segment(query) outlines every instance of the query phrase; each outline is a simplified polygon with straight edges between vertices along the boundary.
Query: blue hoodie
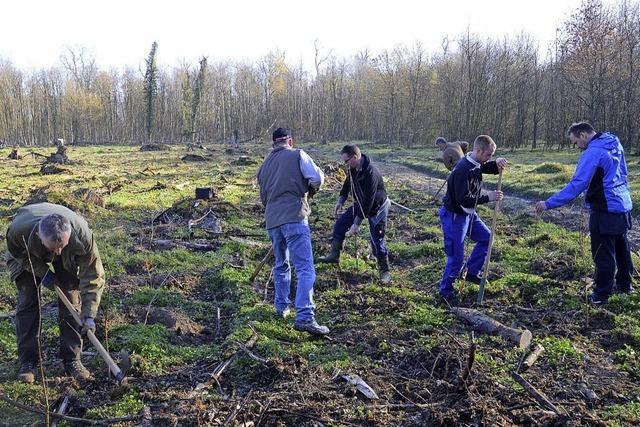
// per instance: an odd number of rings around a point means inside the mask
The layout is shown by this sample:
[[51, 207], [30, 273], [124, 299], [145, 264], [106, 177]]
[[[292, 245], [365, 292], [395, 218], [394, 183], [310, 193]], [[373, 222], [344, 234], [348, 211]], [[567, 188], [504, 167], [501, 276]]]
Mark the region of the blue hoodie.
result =
[[579, 159], [574, 175], [569, 183], [559, 192], [549, 198], [545, 203], [549, 210], [567, 204], [586, 190], [585, 205], [589, 210], [614, 213], [623, 213], [631, 211], [632, 205], [627, 178], [627, 170], [623, 148], [617, 136], [609, 133], [597, 133], [589, 142], [587, 147]]

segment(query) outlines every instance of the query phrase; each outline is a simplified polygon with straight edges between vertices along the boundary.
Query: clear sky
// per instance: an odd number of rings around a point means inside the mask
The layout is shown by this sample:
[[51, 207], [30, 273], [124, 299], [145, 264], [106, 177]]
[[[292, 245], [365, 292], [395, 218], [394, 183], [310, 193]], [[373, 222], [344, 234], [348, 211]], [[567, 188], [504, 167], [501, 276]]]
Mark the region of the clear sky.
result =
[[100, 68], [141, 67], [153, 41], [158, 41], [158, 59], [162, 66], [177, 66], [183, 61], [195, 64], [201, 55], [209, 56], [209, 63], [227, 59], [254, 61], [274, 49], [284, 50], [289, 63], [301, 62], [310, 67], [313, 63], [314, 40], [318, 39], [323, 51], [333, 50], [335, 55], [348, 56], [368, 47], [372, 53], [401, 44], [410, 45], [419, 39], [430, 54], [439, 50], [444, 36], [456, 37], [469, 29], [480, 36], [496, 38], [528, 31], [539, 42], [543, 53], [554, 36], [556, 28], [580, 4], [580, 0], [442, 0], [438, 1], [378, 0], [227, 0], [219, 1], [175, 0], [171, 1], [125, 0], [12, 0], [3, 3], [0, 12], [0, 58], [7, 59], [22, 69], [58, 66], [65, 46], [83, 46], [93, 53]]

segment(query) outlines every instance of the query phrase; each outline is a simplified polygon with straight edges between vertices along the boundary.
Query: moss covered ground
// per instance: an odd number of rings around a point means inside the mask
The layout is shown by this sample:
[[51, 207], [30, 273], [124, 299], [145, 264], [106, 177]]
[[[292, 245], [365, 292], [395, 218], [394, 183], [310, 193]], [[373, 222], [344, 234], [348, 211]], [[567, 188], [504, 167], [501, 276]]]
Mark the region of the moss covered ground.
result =
[[[317, 320], [331, 328], [330, 338], [319, 339], [294, 330], [292, 320], [276, 318], [272, 304], [273, 284], [268, 263], [252, 283], [250, 276], [269, 249], [254, 174], [268, 148], [267, 144], [245, 146], [239, 152], [212, 146], [206, 162], [183, 162], [184, 147], [175, 146], [164, 152], [140, 152], [136, 146], [69, 147], [69, 157], [78, 163], [63, 166], [65, 173], [42, 176], [37, 159], [5, 160], [8, 150], [0, 150], [0, 233], [3, 237], [12, 216], [21, 205], [34, 199], [63, 204], [85, 215], [95, 233], [107, 274], [107, 287], [97, 322], [99, 335], [114, 356], [126, 349], [133, 360], [128, 390], [114, 394], [115, 384], [107, 378], [105, 365], [88, 346], [82, 360], [94, 372], [95, 380], [81, 384], [64, 377], [56, 356], [57, 328], [53, 293], [44, 291], [42, 340], [50, 402], [63, 394], [74, 396], [73, 416], [98, 419], [138, 414], [145, 406], [158, 425], [219, 425], [252, 421], [257, 425], [449, 425], [457, 423], [493, 425], [552, 423], [632, 425], [640, 423], [640, 296], [614, 296], [605, 310], [590, 307], [584, 302], [592, 273], [588, 237], [521, 211], [499, 216], [484, 311], [505, 324], [532, 330], [535, 343], [547, 349], [524, 376], [562, 409], [559, 415], [544, 413], [509, 373], [518, 366], [522, 352], [498, 336], [471, 335], [469, 326], [456, 319], [436, 296], [444, 261], [437, 211], [440, 203], [421, 188], [391, 175], [385, 177], [391, 198], [416, 212], [392, 208], [387, 235], [394, 283], [385, 287], [378, 282], [375, 262], [368, 254], [366, 234], [348, 241], [340, 266], [317, 265], [315, 293]], [[558, 189], [571, 174], [577, 153], [515, 153], [505, 153], [512, 163], [507, 189], [525, 196], [542, 196]], [[315, 255], [327, 252], [333, 219], [331, 213], [343, 174], [338, 161], [340, 144], [301, 144], [327, 173], [327, 185], [312, 199], [310, 220]], [[16, 382], [16, 348], [13, 318], [0, 318], [0, 393], [12, 399], [42, 408], [44, 403], [41, 383], [29, 386]], [[444, 172], [433, 160], [436, 150], [396, 150], [362, 143], [363, 150], [374, 158], [411, 166], [416, 174]], [[15, 308], [17, 292], [0, 263], [0, 312], [9, 313]], [[1, 423], [30, 425], [40, 419], [0, 401]], [[381, 397], [371, 402], [340, 378], [345, 374], [359, 374]], [[215, 199], [195, 204], [194, 187], [214, 187]], [[472, 339], [477, 347], [474, 364], [466, 381], [461, 381]], [[217, 232], [187, 225], [203, 215], [220, 226]], [[463, 305], [473, 306], [478, 287], [467, 283], [462, 289]], [[231, 358], [232, 362], [211, 385], [200, 389], [220, 363]], [[102, 203], [83, 197], [82, 189], [92, 189], [102, 197]], [[208, 244], [211, 250], [199, 251], [184, 247], [186, 243]], [[242, 348], [255, 332], [258, 338], [249, 353]], [[491, 206], [482, 206], [479, 213], [489, 222]], [[240, 155], [247, 155], [254, 163], [237, 162]], [[588, 399], [585, 390], [592, 390], [598, 398]], [[2, 236], [0, 249], [7, 247]]]

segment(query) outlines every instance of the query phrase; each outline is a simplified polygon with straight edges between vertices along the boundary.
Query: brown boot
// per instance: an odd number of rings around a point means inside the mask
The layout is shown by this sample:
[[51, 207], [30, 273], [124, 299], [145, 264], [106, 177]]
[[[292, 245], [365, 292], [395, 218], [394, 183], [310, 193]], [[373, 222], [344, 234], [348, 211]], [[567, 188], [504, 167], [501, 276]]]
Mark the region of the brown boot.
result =
[[83, 365], [80, 360], [65, 360], [64, 365], [65, 373], [70, 376], [77, 380], [88, 380], [92, 378], [91, 374]]
[[320, 257], [316, 260], [320, 263], [332, 263], [336, 264], [339, 263], [340, 255], [341, 251], [343, 248], [343, 241], [339, 242], [333, 241], [331, 247], [331, 251], [329, 255]]
[[19, 371], [17, 376], [17, 380], [29, 384], [35, 383], [36, 369], [36, 362], [21, 362], [19, 367]]

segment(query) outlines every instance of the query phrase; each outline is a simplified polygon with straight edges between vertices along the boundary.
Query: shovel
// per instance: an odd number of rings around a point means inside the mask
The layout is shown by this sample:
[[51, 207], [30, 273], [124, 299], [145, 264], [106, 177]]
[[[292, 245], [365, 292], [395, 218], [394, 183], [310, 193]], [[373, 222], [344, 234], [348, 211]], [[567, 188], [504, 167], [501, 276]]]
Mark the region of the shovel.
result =
[[[95, 335], [93, 331], [88, 330], [86, 334], [89, 340], [96, 349], [99, 354], [107, 364], [118, 383], [122, 383], [125, 378], [126, 372], [130, 366], [130, 360], [127, 352], [123, 350], [120, 354], [122, 367], [119, 367], [114, 361], [110, 355], [105, 349]], [[55, 290], [58, 296], [72, 315], [78, 326], [82, 326], [83, 323], [79, 313], [59, 287], [55, 285]]]

